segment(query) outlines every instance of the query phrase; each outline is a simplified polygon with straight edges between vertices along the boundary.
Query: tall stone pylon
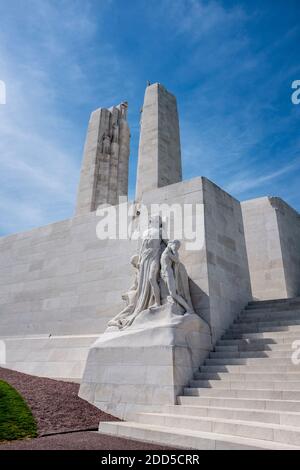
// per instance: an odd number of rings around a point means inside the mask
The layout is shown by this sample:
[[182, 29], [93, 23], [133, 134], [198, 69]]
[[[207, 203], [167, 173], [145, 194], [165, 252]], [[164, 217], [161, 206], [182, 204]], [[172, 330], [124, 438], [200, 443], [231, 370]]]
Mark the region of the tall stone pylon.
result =
[[90, 212], [95, 211], [100, 204], [107, 204], [116, 205], [119, 201], [119, 197], [128, 195], [128, 166], [130, 142], [130, 133], [127, 121], [127, 110], [128, 104], [125, 102], [117, 106], [112, 107], [108, 109], [100, 108], [91, 113], [89, 122], [85, 145], [77, 198], [76, 215], [80, 215]]
[[156, 83], [146, 88], [141, 118], [141, 123], [136, 190], [136, 201], [140, 201], [144, 193], [150, 190], [178, 182], [182, 180], [181, 153], [180, 144], [179, 123], [176, 99], [174, 95], [167, 91], [165, 87], [158, 83]]

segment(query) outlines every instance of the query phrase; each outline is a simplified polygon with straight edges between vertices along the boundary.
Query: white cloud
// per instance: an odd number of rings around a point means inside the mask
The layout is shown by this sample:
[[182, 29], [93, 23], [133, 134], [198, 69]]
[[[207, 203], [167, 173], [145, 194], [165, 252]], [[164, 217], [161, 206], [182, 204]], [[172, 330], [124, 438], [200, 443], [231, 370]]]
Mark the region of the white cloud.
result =
[[249, 190], [263, 186], [295, 170], [300, 167], [300, 161], [298, 160], [279, 169], [271, 172], [264, 175], [260, 176], [253, 171], [247, 174], [239, 173], [235, 175], [235, 181], [227, 185], [225, 189], [230, 193], [240, 194], [244, 193]]
[[190, 40], [198, 40], [212, 32], [215, 34], [218, 29], [226, 31], [229, 26], [245, 19], [246, 15], [244, 10], [238, 6], [230, 7], [225, 8], [221, 3], [214, 0], [205, 1], [203, 0], [169, 0], [162, 3], [163, 14], [168, 16], [176, 30], [177, 34], [187, 34]]

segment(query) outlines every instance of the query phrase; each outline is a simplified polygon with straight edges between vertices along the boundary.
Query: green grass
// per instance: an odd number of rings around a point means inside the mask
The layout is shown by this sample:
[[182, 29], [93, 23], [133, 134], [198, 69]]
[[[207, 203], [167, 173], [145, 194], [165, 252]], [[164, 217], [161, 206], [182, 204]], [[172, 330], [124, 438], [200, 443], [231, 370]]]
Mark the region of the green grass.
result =
[[4, 441], [20, 439], [28, 437], [37, 437], [37, 425], [31, 411], [22, 397], [16, 390], [7, 383], [0, 380], [0, 441]]

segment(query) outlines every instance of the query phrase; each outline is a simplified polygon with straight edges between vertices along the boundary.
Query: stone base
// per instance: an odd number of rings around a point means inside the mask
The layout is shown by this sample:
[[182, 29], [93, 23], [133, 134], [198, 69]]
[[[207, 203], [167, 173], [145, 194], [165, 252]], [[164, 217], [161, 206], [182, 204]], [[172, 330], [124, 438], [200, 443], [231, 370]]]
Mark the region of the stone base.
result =
[[79, 396], [103, 410], [123, 419], [132, 419], [137, 411], [158, 409], [163, 405], [176, 403], [176, 396], [180, 394], [211, 349], [211, 338], [209, 326], [196, 314], [182, 314], [177, 306], [173, 304], [167, 304], [155, 309], [143, 311], [129, 328], [121, 331], [116, 328], [108, 328], [91, 347], [79, 392]]

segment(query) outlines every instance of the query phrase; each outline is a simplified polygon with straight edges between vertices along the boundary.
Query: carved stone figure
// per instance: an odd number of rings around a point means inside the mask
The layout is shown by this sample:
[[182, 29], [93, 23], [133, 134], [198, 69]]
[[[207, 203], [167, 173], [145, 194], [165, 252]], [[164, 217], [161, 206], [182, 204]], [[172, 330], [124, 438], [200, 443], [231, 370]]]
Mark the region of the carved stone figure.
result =
[[175, 240], [169, 242], [162, 254], [161, 259], [161, 278], [165, 281], [169, 295], [167, 299], [171, 303], [175, 302], [182, 306], [187, 313], [195, 313], [192, 304], [190, 295], [188, 275], [184, 266], [180, 261], [178, 251], [180, 247], [180, 240]]
[[140, 121], [139, 122], [141, 128], [142, 122], [143, 112], [143, 108], [141, 108], [140, 111]]
[[118, 143], [119, 141], [119, 128], [117, 123], [115, 123], [117, 122], [113, 123], [112, 128], [112, 143]]
[[148, 309], [156, 309], [166, 302], [177, 304], [182, 307], [184, 313], [195, 313], [191, 300], [188, 275], [184, 266], [180, 261], [178, 251], [180, 247], [180, 240], [174, 240], [167, 243], [162, 239], [162, 223], [160, 217], [154, 217], [150, 222], [150, 226], [143, 234], [141, 247], [139, 253], [131, 258], [131, 263], [135, 270], [135, 279], [133, 284], [127, 293], [121, 297], [126, 301], [126, 307], [108, 323], [108, 327], [116, 326], [120, 329], [130, 326], [138, 315]]
[[124, 325], [124, 319], [134, 312], [137, 300], [138, 279], [139, 269], [138, 263], [139, 259], [139, 255], [135, 255], [130, 259], [131, 263], [135, 270], [135, 276], [133, 284], [126, 293], [122, 295], [123, 301], [124, 299], [127, 305], [118, 315], [116, 315], [113, 319], [108, 322], [108, 326], [117, 326], [121, 329]]
[[160, 291], [158, 281], [160, 266], [161, 244], [161, 222], [159, 217], [155, 219], [152, 219], [150, 228], [144, 232], [143, 237], [139, 260], [140, 270], [140, 293], [142, 294], [139, 299], [137, 307], [141, 311], [145, 305], [155, 307], [161, 305], [160, 296]]
[[107, 133], [105, 132], [103, 135], [102, 140], [102, 144], [103, 144], [102, 148], [102, 152], [106, 154], [110, 154], [111, 150], [111, 136]]
[[127, 317], [122, 323], [122, 327], [126, 327], [132, 324], [135, 318], [143, 311], [149, 308], [152, 309], [161, 305], [160, 290], [158, 282], [160, 267], [161, 245], [161, 225], [160, 218], [150, 220], [150, 228], [145, 231], [142, 238], [142, 243], [139, 255], [138, 265], [139, 271], [138, 280], [138, 284], [135, 301], [136, 301], [135, 308], [132, 314]]
[[161, 236], [161, 221], [159, 217], [150, 220], [150, 227], [143, 234], [141, 246], [137, 261], [135, 257], [131, 262], [137, 268], [137, 277], [134, 285], [126, 295], [125, 300], [129, 299], [127, 307], [109, 322], [108, 326], [117, 326], [120, 328], [128, 327], [141, 312], [150, 308], [153, 309], [161, 305], [160, 290], [158, 280], [159, 280], [161, 248], [162, 241]]
[[121, 118], [127, 119], [127, 115], [128, 103], [129, 102], [125, 101], [121, 103], [120, 106]]

